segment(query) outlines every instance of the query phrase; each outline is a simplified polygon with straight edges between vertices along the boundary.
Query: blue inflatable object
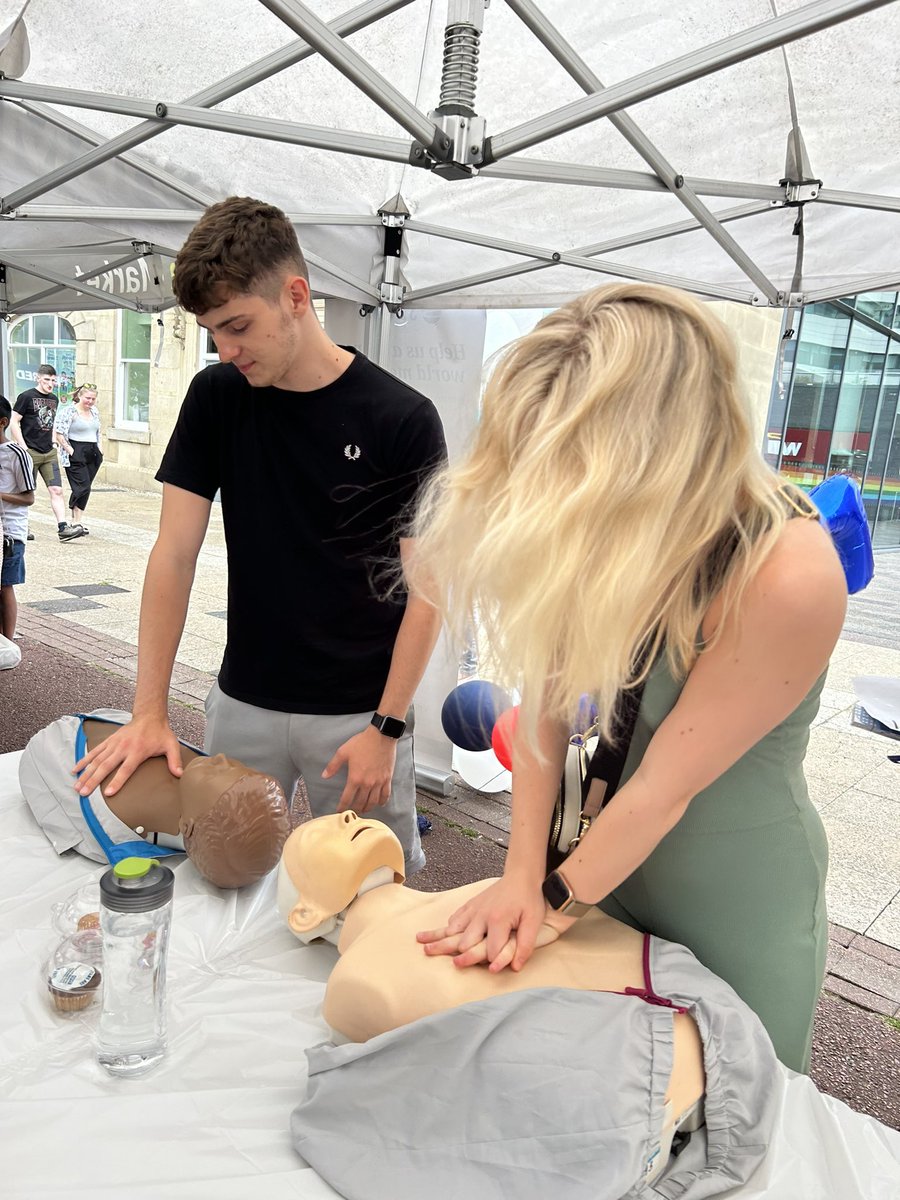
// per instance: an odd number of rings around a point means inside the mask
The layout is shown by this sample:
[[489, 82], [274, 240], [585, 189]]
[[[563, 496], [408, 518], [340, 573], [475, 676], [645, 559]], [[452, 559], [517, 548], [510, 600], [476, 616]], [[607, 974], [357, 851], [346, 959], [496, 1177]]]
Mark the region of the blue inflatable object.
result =
[[829, 531], [844, 569], [849, 593], [853, 594], [865, 588], [874, 576], [874, 563], [871, 539], [859, 487], [853, 479], [844, 475], [834, 475], [812, 489], [808, 496], [820, 511], [823, 523]]
[[572, 732], [574, 734], [583, 734], [589, 731], [596, 724], [598, 717], [598, 708], [591, 694], [583, 694], [580, 698], [577, 712]]
[[451, 691], [445, 700], [441, 712], [441, 721], [444, 732], [453, 744], [461, 749], [469, 751], [483, 751], [491, 749], [491, 738], [495, 722], [500, 713], [512, 707], [512, 700], [506, 692], [496, 685], [485, 680], [473, 679], [463, 682]]

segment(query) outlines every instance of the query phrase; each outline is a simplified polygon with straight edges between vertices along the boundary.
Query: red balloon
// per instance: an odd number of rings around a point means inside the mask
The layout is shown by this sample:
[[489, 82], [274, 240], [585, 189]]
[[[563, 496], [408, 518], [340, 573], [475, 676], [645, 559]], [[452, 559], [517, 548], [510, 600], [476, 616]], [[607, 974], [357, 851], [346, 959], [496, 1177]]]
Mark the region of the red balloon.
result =
[[491, 743], [494, 753], [501, 764], [508, 770], [512, 770], [512, 744], [517, 724], [519, 712], [519, 706], [517, 705], [505, 711], [497, 718], [492, 732]]

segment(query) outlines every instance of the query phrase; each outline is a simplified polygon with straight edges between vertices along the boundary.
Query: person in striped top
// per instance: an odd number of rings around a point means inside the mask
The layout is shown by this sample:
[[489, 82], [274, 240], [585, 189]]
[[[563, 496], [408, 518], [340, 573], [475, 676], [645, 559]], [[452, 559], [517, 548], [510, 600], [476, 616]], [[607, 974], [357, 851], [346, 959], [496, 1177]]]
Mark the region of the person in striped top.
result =
[[27, 508], [35, 501], [35, 481], [30, 457], [25, 449], [7, 437], [12, 411], [9, 401], [0, 395], [0, 522], [3, 528], [3, 556], [0, 577], [0, 634], [11, 640], [14, 636], [17, 618], [17, 606], [15, 586], [25, 581], [24, 553], [28, 530]]

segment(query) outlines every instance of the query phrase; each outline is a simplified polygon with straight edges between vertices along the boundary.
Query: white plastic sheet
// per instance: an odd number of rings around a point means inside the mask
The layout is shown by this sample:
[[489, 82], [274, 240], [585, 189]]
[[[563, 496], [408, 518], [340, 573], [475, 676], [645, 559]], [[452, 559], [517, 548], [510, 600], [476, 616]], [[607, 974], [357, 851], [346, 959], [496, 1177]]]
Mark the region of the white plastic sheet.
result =
[[[60, 1018], [48, 1006], [39, 964], [54, 940], [50, 907], [102, 872], [73, 854], [57, 858], [18, 793], [16, 753], [0, 756], [0, 1188], [4, 1200], [92, 1200], [125, 1195], [131, 1200], [322, 1200], [337, 1194], [297, 1158], [289, 1141], [288, 1116], [306, 1088], [305, 1049], [328, 1036], [319, 1011], [323, 987], [336, 953], [330, 946], [302, 947], [279, 922], [271, 878], [239, 893], [217, 891], [200, 878], [187, 860], [176, 866], [175, 905], [169, 963], [169, 1054], [161, 1067], [141, 1080], [110, 1080], [93, 1060], [92, 1041], [96, 1012]], [[818, 1093], [810, 1081], [785, 1071], [779, 1082], [783, 1102], [777, 1135], [762, 1170], [729, 1200], [893, 1200], [900, 1194], [900, 1135]]]

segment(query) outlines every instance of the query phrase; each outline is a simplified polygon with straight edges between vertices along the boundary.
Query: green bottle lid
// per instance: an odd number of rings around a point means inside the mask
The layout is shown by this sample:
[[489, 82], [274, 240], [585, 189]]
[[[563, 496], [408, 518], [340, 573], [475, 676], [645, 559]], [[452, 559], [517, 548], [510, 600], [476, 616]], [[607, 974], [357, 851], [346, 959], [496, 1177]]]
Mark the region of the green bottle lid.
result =
[[123, 859], [104, 873], [100, 880], [101, 906], [116, 912], [148, 912], [172, 900], [174, 884], [174, 874], [168, 867], [161, 865], [157, 859], [134, 856]]
[[138, 857], [129, 857], [119, 861], [113, 868], [115, 875], [121, 879], [135, 879], [140, 878], [148, 874], [152, 866], [159, 866], [158, 860]]

